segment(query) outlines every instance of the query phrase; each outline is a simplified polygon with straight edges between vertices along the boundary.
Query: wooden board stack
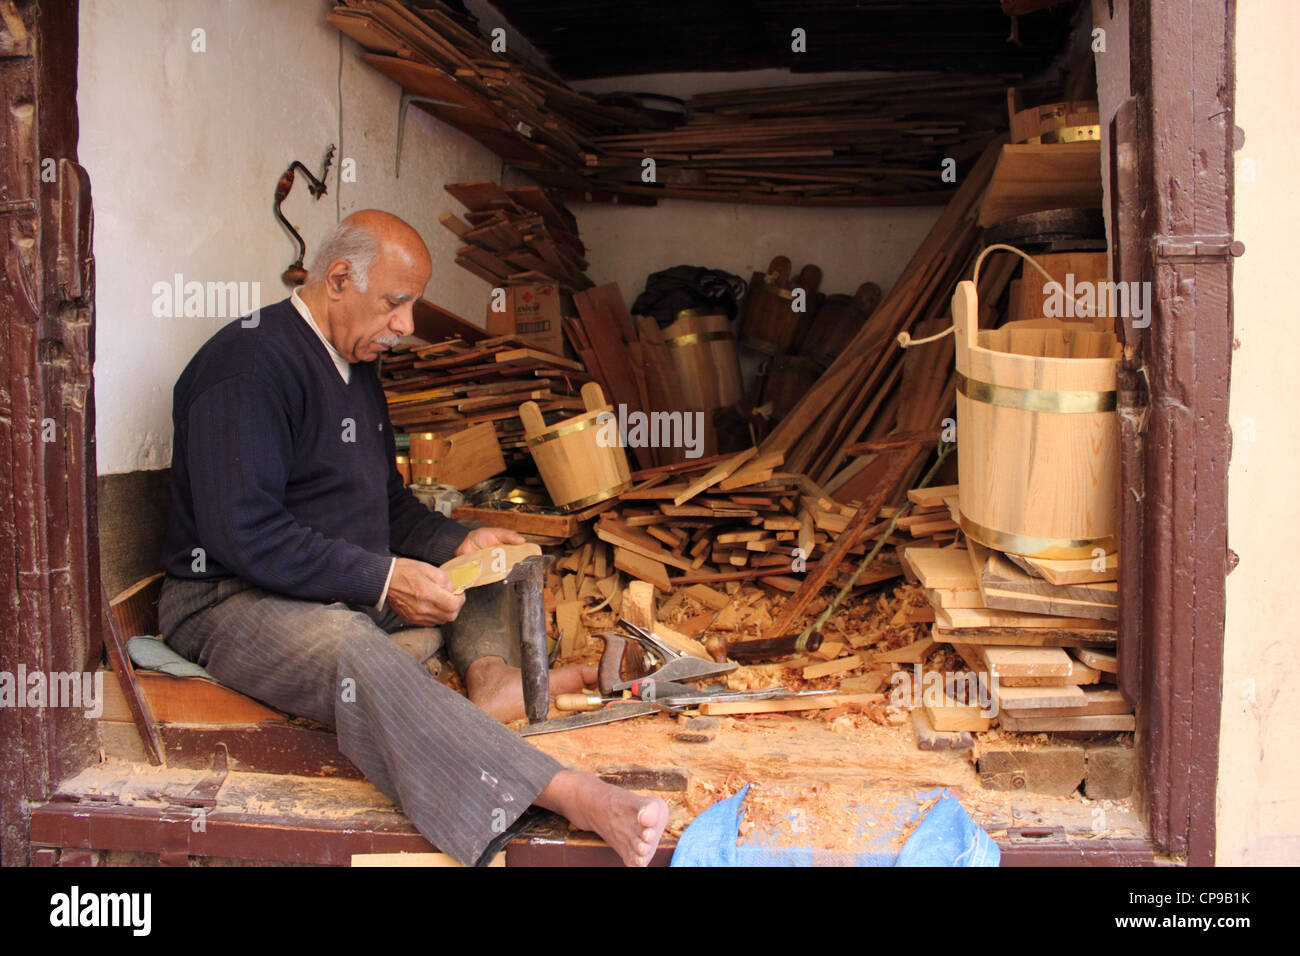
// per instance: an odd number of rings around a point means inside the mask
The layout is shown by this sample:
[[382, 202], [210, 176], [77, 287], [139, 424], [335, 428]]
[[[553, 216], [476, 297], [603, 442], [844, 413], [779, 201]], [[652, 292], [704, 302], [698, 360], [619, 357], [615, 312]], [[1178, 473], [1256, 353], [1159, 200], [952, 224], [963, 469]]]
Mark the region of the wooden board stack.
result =
[[489, 180], [449, 184], [444, 189], [467, 208], [463, 218], [452, 213], [444, 214], [439, 221], [466, 244], [457, 250], [456, 264], [496, 287], [519, 284], [555, 282], [566, 293], [589, 288], [593, 284], [586, 275], [585, 248], [578, 236], [577, 222], [567, 208], [538, 187], [504, 189]]
[[[933, 640], [953, 647], [997, 699], [998, 721], [1004, 730], [1031, 732], [1076, 731], [1133, 731], [1135, 724], [1132, 708], [1116, 687], [1117, 565], [1112, 554], [1104, 561], [1050, 561], [1003, 554], [966, 539], [965, 547], [905, 548], [901, 555], [906, 574], [921, 584], [935, 611]], [[956, 497], [950, 494], [945, 500], [955, 513]], [[933, 715], [946, 725], [945, 714]], [[996, 674], [996, 685], [987, 679]]]
[[571, 89], [546, 68], [521, 58], [510, 44], [505, 52], [496, 53], [474, 23], [437, 0], [426, 0], [417, 6], [395, 0], [345, 0], [327, 14], [327, 21], [368, 50], [364, 61], [412, 94], [434, 102], [415, 101], [419, 106], [487, 146], [506, 161], [522, 167], [571, 171], [576, 177], [594, 153], [593, 138], [603, 132], [628, 128], [650, 128], [667, 124], [661, 115], [623, 105], [609, 105]]
[[[941, 73], [917, 73], [859, 81], [721, 92], [691, 97], [683, 115], [629, 105], [630, 98], [596, 97], [575, 91], [546, 69], [516, 55], [513, 44], [498, 54], [474, 23], [436, 0], [413, 5], [394, 0], [343, 0], [327, 16], [328, 22], [366, 48], [365, 62], [418, 98], [415, 104], [484, 144], [510, 164], [529, 169], [537, 179], [583, 198], [652, 203], [661, 197], [765, 203], [820, 205], [912, 204], [947, 201], [953, 190], [942, 177], [945, 158], [965, 165], [1004, 124], [1005, 86], [997, 79]], [[656, 159], [656, 182], [642, 182], [643, 158]]]
[[523, 401], [537, 401], [543, 411], [558, 419], [583, 409], [579, 389], [590, 377], [580, 363], [533, 348], [513, 337], [494, 337], [470, 345], [458, 338], [429, 345], [400, 345], [381, 359], [380, 377], [388, 399], [391, 422], [399, 431], [453, 431], [491, 421], [508, 462], [528, 459], [518, 408]]
[[[737, 454], [643, 470], [632, 475], [637, 484], [619, 497], [618, 507], [602, 513], [593, 526], [597, 539], [613, 549], [614, 566], [666, 593], [677, 585], [753, 579], [779, 591], [793, 592], [799, 589], [805, 572], [815, 566], [849, 527], [860, 503], [838, 503], [804, 476], [783, 471], [781, 455], [763, 455], [756, 448]], [[947, 514], [928, 509], [885, 543], [889, 545], [857, 581], [862, 588], [902, 574], [893, 549], [920, 543], [935, 546], [953, 539], [954, 531]], [[885, 533], [895, 509], [883, 508], [860, 534], [827, 584], [843, 583], [866, 552]]]

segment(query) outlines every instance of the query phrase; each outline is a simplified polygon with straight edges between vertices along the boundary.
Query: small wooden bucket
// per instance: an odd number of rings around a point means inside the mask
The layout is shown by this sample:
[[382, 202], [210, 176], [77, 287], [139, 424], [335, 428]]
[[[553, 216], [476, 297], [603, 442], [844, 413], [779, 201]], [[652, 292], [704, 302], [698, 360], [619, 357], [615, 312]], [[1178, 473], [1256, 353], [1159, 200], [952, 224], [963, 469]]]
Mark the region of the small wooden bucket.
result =
[[963, 280], [952, 299], [956, 349], [960, 524], [968, 537], [1003, 552], [1045, 558], [1091, 558], [1098, 547], [1108, 553], [1116, 550], [1118, 529], [1119, 427], [1116, 406], [1120, 344], [1112, 332], [1043, 327], [1043, 321], [1013, 323], [998, 330], [978, 331], [978, 303], [974, 284]]
[[[525, 441], [550, 496], [556, 506], [567, 511], [575, 511], [608, 499], [631, 487], [630, 476], [625, 450], [617, 442], [617, 424], [603, 425], [599, 419], [602, 413], [612, 412], [598, 383], [590, 382], [581, 388], [586, 413], [547, 426], [537, 402], [525, 402], [518, 409], [525, 431]], [[601, 443], [600, 436], [612, 434], [616, 440], [607, 445]]]
[[804, 289], [804, 312], [795, 312], [794, 291], [786, 286], [790, 265], [788, 258], [780, 256], [773, 259], [767, 275], [755, 274], [749, 288], [741, 318], [741, 341], [748, 347], [770, 355], [796, 352], [807, 329], [810, 314], [816, 310], [818, 291], [822, 275], [819, 268], [812, 264], [806, 265], [792, 285]]
[[408, 484], [439, 484], [439, 464], [446, 452], [448, 442], [436, 433], [411, 433], [410, 438], [410, 446], [407, 464]]
[[681, 386], [681, 397], [687, 408], [708, 412], [716, 408], [734, 405], [743, 397], [741, 374], [735, 342], [726, 316], [722, 314], [708, 314], [695, 309], [678, 312], [677, 320], [663, 330], [664, 340]]

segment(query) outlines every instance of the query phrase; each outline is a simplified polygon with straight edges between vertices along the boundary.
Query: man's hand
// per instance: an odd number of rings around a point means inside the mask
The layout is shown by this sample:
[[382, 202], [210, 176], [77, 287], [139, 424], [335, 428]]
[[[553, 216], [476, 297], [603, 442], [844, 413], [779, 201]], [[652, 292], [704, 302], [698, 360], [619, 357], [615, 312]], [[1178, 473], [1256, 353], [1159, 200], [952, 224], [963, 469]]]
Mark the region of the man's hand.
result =
[[527, 543], [525, 538], [516, 531], [501, 528], [486, 527], [472, 530], [457, 548], [454, 556], [460, 556], [470, 552], [501, 545], [515, 545]]
[[465, 600], [464, 594], [456, 594], [449, 576], [438, 567], [420, 561], [398, 557], [396, 561], [387, 597], [388, 604], [406, 621], [419, 626], [438, 626], [455, 619]]

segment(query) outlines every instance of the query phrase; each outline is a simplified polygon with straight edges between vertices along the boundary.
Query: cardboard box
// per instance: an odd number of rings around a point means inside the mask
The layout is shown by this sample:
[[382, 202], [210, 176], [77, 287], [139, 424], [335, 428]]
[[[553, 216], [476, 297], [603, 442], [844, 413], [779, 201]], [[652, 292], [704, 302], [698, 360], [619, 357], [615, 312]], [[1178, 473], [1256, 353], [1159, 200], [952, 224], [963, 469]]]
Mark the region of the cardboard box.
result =
[[[530, 284], [503, 287], [503, 298], [493, 289], [488, 302], [486, 327], [491, 335], [514, 335], [537, 348], [562, 356], [564, 352], [561, 293], [555, 284]], [[503, 300], [504, 311], [495, 311], [493, 305]]]

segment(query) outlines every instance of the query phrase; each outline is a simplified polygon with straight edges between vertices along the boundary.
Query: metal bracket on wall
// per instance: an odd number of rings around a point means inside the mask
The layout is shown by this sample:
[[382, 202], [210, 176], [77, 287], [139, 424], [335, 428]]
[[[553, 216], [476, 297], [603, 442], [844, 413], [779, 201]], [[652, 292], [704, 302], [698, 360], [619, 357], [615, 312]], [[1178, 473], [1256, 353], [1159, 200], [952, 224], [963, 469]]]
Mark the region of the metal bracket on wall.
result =
[[409, 93], [404, 91], [400, 97], [396, 131], [395, 178], [400, 178], [400, 168], [402, 149], [404, 137], [404, 125], [408, 107], [411, 102], [461, 109], [464, 105]]
[[1244, 243], [1229, 236], [1205, 236], [1190, 235], [1186, 236], [1157, 236], [1153, 238], [1156, 258], [1165, 261], [1191, 261], [1235, 258], [1243, 255], [1245, 250]]

